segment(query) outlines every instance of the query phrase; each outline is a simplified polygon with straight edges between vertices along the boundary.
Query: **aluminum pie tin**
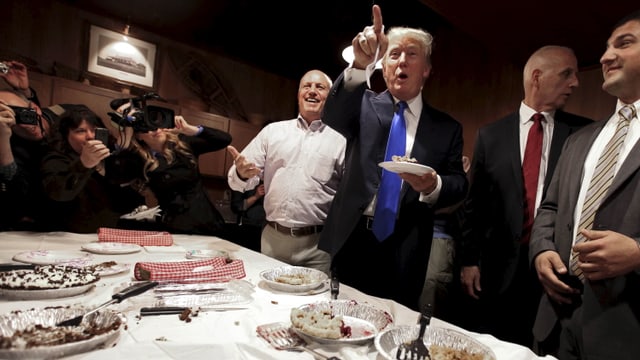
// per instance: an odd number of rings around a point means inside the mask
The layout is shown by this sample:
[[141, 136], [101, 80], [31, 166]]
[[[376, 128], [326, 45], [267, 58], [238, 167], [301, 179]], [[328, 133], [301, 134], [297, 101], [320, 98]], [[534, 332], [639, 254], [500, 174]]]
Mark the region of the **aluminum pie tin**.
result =
[[[281, 267], [265, 270], [260, 273], [260, 278], [266, 282], [269, 287], [275, 290], [295, 293], [300, 292], [304, 292], [316, 289], [323, 285], [328, 279], [327, 274], [319, 270], [305, 267], [291, 266], [283, 266]], [[282, 277], [292, 277], [302, 279], [302, 284], [289, 284], [277, 280]]]
[[[437, 345], [449, 348], [453, 350], [462, 350], [475, 355], [471, 359], [486, 360], [496, 360], [496, 356], [490, 348], [474, 339], [458, 331], [451, 329], [427, 326], [423, 340], [428, 349], [432, 345]], [[381, 332], [375, 337], [374, 342], [376, 349], [383, 358], [389, 360], [395, 360], [397, 350], [400, 344], [410, 342], [417, 338], [419, 333], [419, 325], [403, 325], [387, 329]]]
[[[84, 339], [55, 344], [51, 333], [55, 331], [57, 323], [84, 313], [91, 309], [79, 307], [48, 307], [40, 309], [19, 310], [13, 311], [0, 317], [0, 359], [49, 359], [62, 357], [94, 350], [102, 347], [117, 340], [122, 330], [126, 325], [126, 318], [122, 313], [109, 310], [104, 310], [88, 315], [79, 326], [65, 328], [68, 334], [80, 334], [88, 328], [95, 334]], [[49, 345], [43, 340], [42, 345], [26, 347], [23, 337], [13, 338], [17, 331], [34, 328], [35, 324], [49, 328], [33, 330], [37, 335], [48, 336]]]
[[370, 344], [378, 333], [393, 323], [393, 319], [392, 315], [385, 311], [364, 303], [359, 303], [354, 300], [335, 300], [331, 301], [319, 302], [303, 305], [297, 308], [303, 311], [321, 311], [330, 310], [333, 316], [342, 316], [345, 326], [351, 326], [352, 336], [348, 338], [332, 339], [324, 338], [312, 335], [294, 326], [291, 327], [297, 334], [307, 341], [331, 345], [342, 345], [346, 344], [353, 345], [363, 345]]

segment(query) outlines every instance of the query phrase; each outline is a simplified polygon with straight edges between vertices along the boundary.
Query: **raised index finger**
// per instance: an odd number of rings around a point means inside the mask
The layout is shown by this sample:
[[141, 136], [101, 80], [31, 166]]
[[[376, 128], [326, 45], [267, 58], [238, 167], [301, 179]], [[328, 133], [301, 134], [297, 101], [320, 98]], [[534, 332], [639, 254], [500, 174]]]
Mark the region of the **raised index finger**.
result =
[[239, 153], [237, 149], [233, 146], [229, 145], [228, 147], [227, 145], [227, 150], [228, 150], [231, 156], [234, 160], [239, 156]]
[[378, 35], [382, 32], [383, 27], [383, 23], [381, 11], [379, 5], [373, 5], [372, 10], [373, 29], [375, 34]]

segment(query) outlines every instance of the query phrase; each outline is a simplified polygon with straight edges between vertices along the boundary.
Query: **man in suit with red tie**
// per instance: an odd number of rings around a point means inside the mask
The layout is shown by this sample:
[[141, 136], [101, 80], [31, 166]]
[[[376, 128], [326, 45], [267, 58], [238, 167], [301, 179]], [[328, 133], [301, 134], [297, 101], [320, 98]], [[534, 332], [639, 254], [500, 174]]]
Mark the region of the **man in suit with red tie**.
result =
[[[636, 11], [618, 22], [607, 42], [607, 47], [600, 60], [604, 78], [603, 89], [618, 99], [614, 112], [608, 120], [595, 122], [568, 139], [545, 198], [540, 207], [533, 228], [530, 246], [530, 259], [546, 292], [541, 300], [533, 330], [536, 340], [543, 343], [545, 352], [553, 354], [561, 360], [586, 359], [613, 360], [640, 360], [640, 248], [640, 120], [637, 116], [640, 112], [640, 11]], [[554, 351], [554, 343], [559, 351]]]
[[[469, 186], [461, 163], [463, 144], [461, 124], [448, 115], [429, 106], [422, 98], [422, 88], [431, 71], [430, 61], [432, 36], [423, 30], [410, 28], [392, 28], [384, 34], [380, 7], [373, 5], [373, 25], [367, 27], [352, 40], [355, 58], [352, 65], [341, 74], [332, 88], [324, 109], [323, 121], [346, 137], [348, 153], [345, 174], [337, 191], [320, 239], [319, 248], [332, 254], [332, 266], [340, 281], [371, 295], [392, 299], [417, 311], [426, 272], [433, 231], [434, 210], [461, 202]], [[402, 171], [398, 174], [379, 167], [379, 163], [391, 159], [391, 155], [414, 158], [417, 163], [434, 169], [420, 175]], [[378, 93], [367, 89], [367, 65], [372, 65], [381, 57], [382, 72], [388, 90]], [[397, 153], [388, 153], [391, 147], [397, 145], [396, 140], [400, 143]]]
[[545, 46], [534, 52], [527, 61], [523, 73], [524, 98], [518, 111], [481, 128], [477, 135], [470, 172], [470, 191], [464, 205], [462, 244], [457, 258], [461, 267], [460, 278], [463, 290], [463, 309], [472, 309], [460, 318], [462, 325], [476, 331], [489, 333], [499, 338], [529, 347], [533, 345], [532, 326], [542, 288], [528, 264], [528, 245], [531, 227], [537, 206], [540, 202], [549, 183], [565, 140], [573, 131], [593, 121], [586, 118], [564, 112], [561, 109], [578, 83], [576, 57], [571, 49], [558, 46]]

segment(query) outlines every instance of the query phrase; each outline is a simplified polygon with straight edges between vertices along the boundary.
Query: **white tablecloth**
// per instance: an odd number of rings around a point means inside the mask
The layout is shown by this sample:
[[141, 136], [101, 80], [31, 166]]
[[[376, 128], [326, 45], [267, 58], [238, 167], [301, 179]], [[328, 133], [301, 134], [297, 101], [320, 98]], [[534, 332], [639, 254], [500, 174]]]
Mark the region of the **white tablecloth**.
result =
[[[127, 285], [133, 280], [133, 265], [140, 261], [170, 261], [185, 260], [186, 251], [196, 249], [223, 250], [230, 252], [233, 257], [243, 260], [246, 273], [244, 280], [253, 285], [250, 303], [240, 305], [248, 309], [220, 312], [202, 311], [189, 322], [181, 321], [177, 315], [151, 316], [139, 317], [139, 307], [149, 305], [144, 303], [145, 295], [128, 299], [111, 307], [124, 313], [127, 317], [127, 328], [122, 333], [116, 344], [108, 348], [71, 356], [67, 359], [89, 359], [102, 360], [125, 359], [243, 359], [314, 359], [310, 354], [275, 350], [263, 340], [256, 335], [256, 327], [263, 324], [278, 322], [288, 322], [291, 308], [313, 302], [330, 300], [330, 295], [328, 291], [313, 295], [295, 295], [273, 291], [258, 277], [261, 271], [286, 264], [219, 238], [206, 236], [174, 235], [174, 245], [170, 247], [145, 247], [139, 253], [116, 255], [91, 254], [95, 263], [114, 260], [121, 264], [131, 264], [129, 272], [102, 278], [96, 288], [85, 294], [67, 298], [30, 301], [10, 301], [0, 298], [0, 315], [12, 310], [38, 308], [49, 306], [76, 304], [92, 306], [108, 301], [113, 293]], [[22, 251], [49, 250], [81, 251], [81, 245], [97, 241], [97, 234], [0, 232], [0, 262], [11, 262], [14, 255]], [[416, 323], [419, 314], [393, 301], [370, 296], [341, 284], [339, 299], [352, 299], [358, 302], [366, 302], [391, 314], [395, 325]], [[499, 340], [491, 336], [469, 332], [434, 318], [431, 326], [451, 327], [468, 334], [493, 349], [499, 360], [526, 360], [539, 358], [526, 348]], [[343, 346], [339, 348], [310, 344], [312, 348], [329, 355], [335, 355], [344, 360], [382, 359], [373, 346]]]

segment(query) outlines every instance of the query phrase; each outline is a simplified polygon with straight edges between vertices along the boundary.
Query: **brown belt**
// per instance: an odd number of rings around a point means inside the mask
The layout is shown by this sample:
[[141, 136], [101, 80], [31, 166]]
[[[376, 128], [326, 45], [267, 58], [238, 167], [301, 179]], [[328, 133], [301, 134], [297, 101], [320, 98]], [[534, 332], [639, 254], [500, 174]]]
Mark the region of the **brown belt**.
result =
[[267, 224], [277, 230], [278, 232], [295, 237], [305, 236], [321, 232], [323, 228], [323, 225], [318, 225], [302, 227], [292, 228], [286, 227], [279, 224], [275, 222], [267, 222]]

